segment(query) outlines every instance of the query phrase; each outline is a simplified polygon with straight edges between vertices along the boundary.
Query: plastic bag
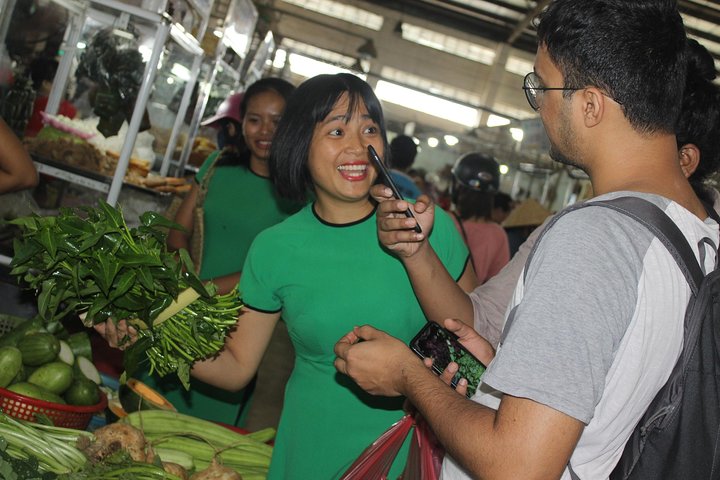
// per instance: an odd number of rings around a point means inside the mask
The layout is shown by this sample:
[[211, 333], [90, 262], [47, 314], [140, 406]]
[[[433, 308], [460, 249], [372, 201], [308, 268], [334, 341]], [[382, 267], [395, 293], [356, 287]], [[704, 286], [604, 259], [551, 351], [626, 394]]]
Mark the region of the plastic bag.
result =
[[419, 415], [406, 414], [363, 451], [359, 457], [340, 478], [340, 480], [387, 480], [390, 469], [411, 428], [415, 427], [406, 465], [400, 479], [405, 480], [438, 480], [444, 451], [428, 425]]
[[415, 426], [406, 465], [402, 475], [402, 480], [438, 480], [445, 451], [426, 421], [421, 416], [415, 415]]
[[413, 425], [413, 418], [410, 414], [406, 414], [399, 421], [395, 423], [363, 451], [357, 459], [340, 478], [340, 480], [386, 480], [391, 466], [406, 437]]

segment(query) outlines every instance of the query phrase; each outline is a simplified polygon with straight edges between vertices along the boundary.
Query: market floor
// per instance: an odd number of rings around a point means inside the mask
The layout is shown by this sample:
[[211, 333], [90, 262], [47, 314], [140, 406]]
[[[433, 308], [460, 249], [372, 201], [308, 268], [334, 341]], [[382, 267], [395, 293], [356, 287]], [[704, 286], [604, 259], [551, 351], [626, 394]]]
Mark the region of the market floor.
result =
[[283, 402], [285, 386], [294, 364], [294, 350], [284, 322], [278, 322], [268, 349], [259, 368], [256, 387], [244, 428], [250, 431], [256, 431], [266, 427], [277, 427]]

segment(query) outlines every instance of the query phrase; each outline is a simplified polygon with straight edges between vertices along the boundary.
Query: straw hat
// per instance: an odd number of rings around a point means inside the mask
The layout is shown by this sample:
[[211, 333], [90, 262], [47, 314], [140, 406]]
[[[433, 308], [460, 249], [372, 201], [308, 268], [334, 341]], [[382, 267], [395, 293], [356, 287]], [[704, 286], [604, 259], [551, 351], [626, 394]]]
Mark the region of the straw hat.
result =
[[545, 208], [535, 199], [527, 199], [514, 208], [502, 224], [503, 227], [508, 228], [527, 226], [537, 226], [543, 223], [546, 218], [551, 215], [551, 212]]

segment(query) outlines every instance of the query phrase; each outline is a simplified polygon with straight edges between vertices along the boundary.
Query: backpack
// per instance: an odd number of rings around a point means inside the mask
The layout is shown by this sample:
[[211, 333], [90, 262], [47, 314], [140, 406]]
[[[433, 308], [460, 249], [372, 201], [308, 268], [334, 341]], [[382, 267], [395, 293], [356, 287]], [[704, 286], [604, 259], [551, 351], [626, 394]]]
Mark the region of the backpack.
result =
[[[666, 383], [658, 392], [635, 428], [624, 448], [621, 458], [610, 476], [610, 480], [675, 480], [720, 479], [720, 270], [716, 267], [705, 276], [690, 246], [675, 223], [655, 204], [638, 197], [620, 197], [608, 200], [586, 202], [576, 207], [599, 206], [611, 208], [636, 220], [653, 232], [672, 254], [691, 288], [691, 296], [684, 319], [684, 340], [681, 354]], [[708, 215], [720, 224], [720, 219], [714, 209], [708, 208]], [[572, 479], [579, 479], [569, 466]]]

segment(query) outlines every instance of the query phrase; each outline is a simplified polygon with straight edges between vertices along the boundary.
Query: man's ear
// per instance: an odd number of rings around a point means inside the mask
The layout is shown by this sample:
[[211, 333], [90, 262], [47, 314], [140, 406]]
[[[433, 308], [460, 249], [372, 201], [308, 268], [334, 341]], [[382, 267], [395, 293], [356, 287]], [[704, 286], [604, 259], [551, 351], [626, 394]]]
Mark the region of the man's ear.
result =
[[586, 127], [591, 128], [600, 123], [605, 113], [606, 104], [605, 103], [606, 100], [602, 93], [598, 88], [592, 87], [587, 87], [577, 92], [582, 102], [582, 112], [584, 121]]
[[684, 145], [678, 151], [679, 163], [685, 177], [688, 178], [695, 172], [700, 162], [700, 158], [701, 156], [699, 148], [694, 144], [689, 143]]

